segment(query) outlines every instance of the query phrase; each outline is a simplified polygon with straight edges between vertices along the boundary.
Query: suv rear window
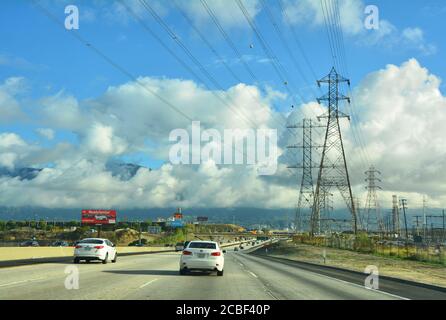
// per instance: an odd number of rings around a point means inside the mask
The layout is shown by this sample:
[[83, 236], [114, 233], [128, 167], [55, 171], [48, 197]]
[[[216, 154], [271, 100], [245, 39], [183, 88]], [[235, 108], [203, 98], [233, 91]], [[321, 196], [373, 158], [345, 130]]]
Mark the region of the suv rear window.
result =
[[103, 240], [90, 239], [86, 239], [79, 242], [81, 244], [103, 244]]
[[191, 242], [188, 248], [192, 248], [207, 249], [216, 249], [216, 244], [214, 243], [209, 243], [195, 242]]

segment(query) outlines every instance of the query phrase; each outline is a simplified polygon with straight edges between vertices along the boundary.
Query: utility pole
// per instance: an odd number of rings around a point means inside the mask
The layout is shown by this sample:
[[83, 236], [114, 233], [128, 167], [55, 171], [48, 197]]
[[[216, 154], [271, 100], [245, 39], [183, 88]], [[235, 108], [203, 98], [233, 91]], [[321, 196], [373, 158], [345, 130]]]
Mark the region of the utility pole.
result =
[[404, 219], [405, 227], [405, 233], [406, 241], [409, 240], [408, 231], [407, 218], [406, 213], [407, 199], [400, 199], [400, 202], [402, 206], [403, 210]]
[[426, 207], [427, 202], [425, 194], [423, 197], [423, 238], [426, 239], [427, 234], [426, 230], [427, 226]]
[[442, 238], [443, 243], [446, 239], [446, 235], [445, 222], [445, 209], [443, 209], [442, 212], [442, 230], [443, 228], [442, 237]]
[[393, 233], [396, 234], [398, 237], [400, 234], [400, 221], [399, 210], [398, 199], [397, 195], [393, 195], [393, 204], [392, 215]]
[[330, 192], [330, 189], [337, 188], [345, 202], [352, 216], [352, 228], [355, 234], [357, 234], [357, 216], [351, 188], [350, 180], [340, 126], [340, 119], [343, 118], [350, 120], [350, 117], [339, 110], [339, 102], [345, 100], [350, 103], [350, 98], [339, 93], [339, 87], [341, 83], [348, 83], [350, 86], [350, 81], [337, 73], [334, 66], [328, 75], [317, 82], [319, 87], [322, 84], [328, 84], [328, 93], [317, 100], [319, 103], [326, 101], [328, 105], [328, 113], [318, 117], [319, 120], [323, 119], [327, 119], [327, 123], [325, 137], [314, 199], [311, 220], [311, 229], [313, 235], [318, 232], [321, 218], [321, 211], [323, 208], [323, 196], [325, 192]]
[[384, 226], [380, 212], [378, 198], [377, 194], [377, 190], [382, 190], [380, 186], [376, 184], [382, 180], [377, 177], [382, 173], [374, 168], [376, 167], [371, 166], [369, 170], [365, 172], [366, 176], [365, 180], [368, 184], [366, 188], [368, 191], [366, 203], [367, 216], [366, 225], [366, 230], [368, 233], [371, 217], [377, 226], [377, 230], [384, 234]]
[[288, 146], [288, 149], [302, 149], [302, 163], [295, 166], [289, 166], [288, 169], [302, 169], [302, 176], [299, 197], [295, 217], [295, 230], [296, 232], [304, 230], [304, 222], [303, 215], [305, 207], [311, 210], [314, 199], [314, 190], [312, 170], [317, 167], [313, 160], [313, 149], [323, 147], [313, 145], [313, 139], [312, 134], [314, 128], [326, 127], [324, 126], [313, 124], [313, 120], [309, 119], [303, 119], [302, 125], [294, 125], [286, 127], [289, 129], [302, 129], [302, 145], [294, 145]]

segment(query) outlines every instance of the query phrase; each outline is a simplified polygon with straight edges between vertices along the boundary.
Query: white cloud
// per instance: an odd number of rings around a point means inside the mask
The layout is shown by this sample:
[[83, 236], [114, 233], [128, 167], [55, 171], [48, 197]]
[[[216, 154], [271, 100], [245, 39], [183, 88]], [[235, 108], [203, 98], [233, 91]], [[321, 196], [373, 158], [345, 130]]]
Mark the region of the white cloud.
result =
[[[223, 26], [229, 28], [250, 28], [245, 17], [235, 1], [219, 0], [208, 0], [207, 3], [209, 7]], [[191, 17], [197, 25], [202, 26], [206, 24], [212, 24], [212, 21], [200, 1], [178, 0], [180, 5]], [[243, 4], [251, 17], [255, 18], [260, 11], [260, 0], [244, 0]]]
[[10, 123], [24, 118], [25, 116], [21, 109], [20, 103], [16, 100], [16, 95], [25, 91], [25, 80], [20, 77], [14, 77], [6, 79], [4, 83], [0, 85], [0, 123]]
[[[404, 47], [411, 49], [415, 49], [427, 55], [436, 53], [436, 49], [435, 45], [428, 43], [425, 38], [422, 30], [417, 27], [408, 27], [401, 31], [393, 24], [390, 21], [383, 19], [381, 14], [379, 21], [379, 29], [375, 30], [367, 30], [364, 25], [365, 20], [367, 16], [364, 12], [366, 6], [362, 0], [339, 0], [339, 9], [340, 21], [344, 34], [355, 38], [357, 43], [361, 45], [374, 46], [380, 45], [387, 48]], [[290, 0], [285, 3], [285, 13], [283, 18], [285, 22], [299, 25], [325, 28], [324, 12], [330, 11], [333, 1], [295, 0]], [[324, 4], [327, 3], [328, 7]]]
[[16, 134], [12, 133], [2, 133], [0, 136], [0, 167], [5, 167], [9, 169], [14, 169], [15, 166], [18, 159], [23, 156], [23, 151], [26, 147], [26, 143], [21, 137]]
[[[245, 207], [249, 206], [271, 208], [290, 207], [295, 204], [298, 184], [282, 160], [276, 175], [272, 177], [258, 177], [255, 166], [217, 166], [211, 160], [198, 166], [173, 166], [167, 163], [155, 170], [141, 169], [132, 179], [125, 181], [113, 176], [106, 168], [106, 163], [111, 157], [139, 150], [167, 161], [168, 134], [174, 128], [187, 128], [190, 123], [163, 104], [136, 83], [132, 82], [109, 88], [103, 96], [79, 103], [75, 98], [61, 95], [51, 99], [53, 103], [42, 103], [43, 111], [50, 106], [70, 106], [67, 118], [56, 112], [52, 128], [64, 127], [72, 128], [79, 138], [79, 146], [64, 143], [45, 149], [28, 144], [16, 134], [8, 133], [0, 135], [0, 165], [11, 168], [20, 165], [35, 165], [52, 162], [53, 166], [42, 171], [36, 179], [28, 181], [1, 177], [2, 204], [60, 207], [96, 206], [101, 207], [159, 207], [168, 206]], [[354, 91], [360, 121], [359, 126], [371, 161], [382, 173], [383, 187], [382, 202], [389, 206], [392, 193], [409, 197], [415, 207], [422, 194], [428, 195], [432, 205], [446, 204], [446, 131], [446, 99], [439, 90], [441, 81], [413, 59], [399, 66], [391, 65], [367, 76]], [[140, 83], [168, 99], [194, 119], [201, 121], [204, 128], [247, 128], [251, 125], [231, 111], [210, 92], [190, 81], [146, 78], [139, 78]], [[265, 94], [255, 87], [241, 84], [227, 90], [226, 95], [238, 109], [251, 116], [260, 127], [274, 127], [272, 104], [274, 99], [283, 95], [270, 90]], [[359, 156], [360, 148], [353, 137], [352, 128], [347, 122], [343, 122], [343, 134], [355, 195], [364, 197], [364, 167]], [[314, 103], [302, 106], [302, 112], [308, 116], [324, 113], [324, 108]], [[279, 146], [295, 143], [295, 137], [287, 136]], [[295, 122], [300, 118], [295, 111], [288, 121]], [[81, 122], [81, 127], [73, 125], [74, 120]]]
[[39, 135], [49, 140], [53, 140], [55, 136], [55, 133], [53, 129], [47, 128], [40, 128], [35, 131], [39, 134]]
[[360, 108], [361, 117], [363, 120], [360, 124], [371, 160], [383, 173], [384, 189], [396, 194], [407, 193], [418, 194], [418, 199], [424, 194], [428, 194], [431, 198], [439, 202], [445, 203], [446, 179], [446, 130], [444, 124], [446, 120], [446, 99], [439, 90], [441, 80], [419, 65], [418, 60], [412, 59], [400, 66], [389, 65], [384, 69], [371, 74], [365, 78], [355, 92], [356, 100]]

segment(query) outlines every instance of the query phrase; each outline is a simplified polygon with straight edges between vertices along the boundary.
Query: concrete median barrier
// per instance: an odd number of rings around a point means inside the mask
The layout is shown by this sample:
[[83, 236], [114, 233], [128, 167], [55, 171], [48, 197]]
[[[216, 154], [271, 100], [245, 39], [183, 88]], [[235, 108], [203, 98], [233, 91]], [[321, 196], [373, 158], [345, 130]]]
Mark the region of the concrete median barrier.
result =
[[[0, 267], [11, 267], [25, 265], [47, 263], [63, 263], [72, 260], [74, 252], [74, 247], [0, 247]], [[148, 254], [168, 252], [175, 252], [174, 247], [117, 247], [118, 255], [123, 256]], [[221, 246], [223, 248], [244, 244], [251, 241], [241, 241], [234, 243], [228, 243]]]
[[[7, 267], [32, 264], [66, 262], [72, 259], [74, 252], [74, 247], [6, 247], [4, 248], [0, 248], [0, 267]], [[175, 250], [170, 247], [117, 247], [118, 254], [122, 256], [144, 254], [168, 252], [172, 252]]]

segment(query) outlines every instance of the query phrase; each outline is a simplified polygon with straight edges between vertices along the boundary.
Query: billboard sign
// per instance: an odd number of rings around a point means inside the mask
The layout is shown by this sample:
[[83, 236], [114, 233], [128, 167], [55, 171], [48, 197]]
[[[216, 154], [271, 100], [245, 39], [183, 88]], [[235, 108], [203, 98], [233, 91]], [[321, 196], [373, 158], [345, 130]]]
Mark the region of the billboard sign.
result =
[[116, 211], [114, 210], [82, 210], [82, 218], [81, 220], [82, 224], [93, 225], [104, 225], [115, 224], [116, 222]]

